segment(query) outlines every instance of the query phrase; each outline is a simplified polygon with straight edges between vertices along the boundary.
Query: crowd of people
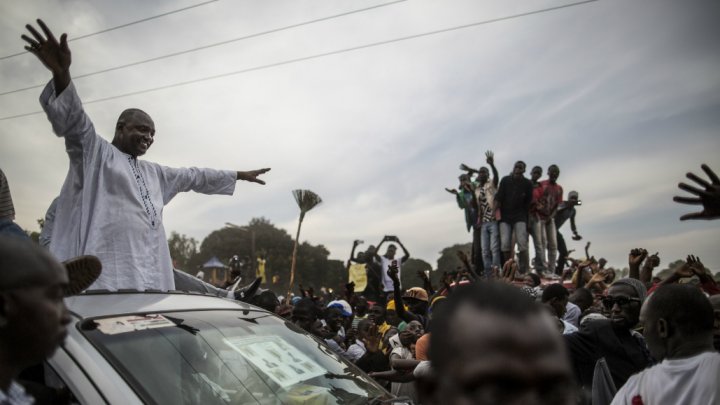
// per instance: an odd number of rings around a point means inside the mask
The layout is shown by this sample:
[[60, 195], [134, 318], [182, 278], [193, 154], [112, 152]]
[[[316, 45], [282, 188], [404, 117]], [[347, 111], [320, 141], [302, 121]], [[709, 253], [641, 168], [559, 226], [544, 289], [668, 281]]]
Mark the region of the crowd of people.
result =
[[492, 171], [492, 180], [487, 167], [476, 169], [464, 164], [459, 167], [465, 172], [459, 176], [459, 184], [456, 189], [446, 188], [448, 192], [455, 196], [459, 208], [464, 211], [466, 229], [472, 232], [472, 248], [471, 263], [486, 277], [491, 277], [505, 263], [517, 254], [518, 269], [521, 274], [527, 273], [531, 266], [529, 258], [529, 238], [532, 237], [535, 255], [531, 265], [537, 273], [545, 277], [554, 278], [560, 276], [565, 268], [568, 250], [559, 228], [569, 219], [574, 240], [583, 239], [578, 233], [575, 222], [575, 207], [581, 204], [578, 191], [569, 191], [567, 200], [563, 200], [564, 189], [557, 182], [560, 172], [559, 166], [553, 164], [548, 167], [547, 180], [541, 180], [542, 168], [535, 165], [531, 170], [529, 179], [525, 177], [526, 163], [518, 160], [514, 165], [511, 174], [499, 179], [492, 151], [487, 151], [486, 161]]
[[[70, 319], [62, 298], [89, 288], [184, 289], [243, 299], [285, 318], [290, 324], [323, 340], [332, 351], [351, 362], [399, 396], [408, 397], [420, 404], [671, 404], [720, 403], [720, 288], [699, 259], [691, 255], [665, 279], [652, 272], [659, 264], [659, 256], [639, 247], [628, 251], [629, 276], [623, 279], [589, 254], [582, 260], [570, 259], [558, 229], [570, 218], [574, 239], [580, 239], [574, 223], [578, 192], [569, 192], [567, 202], [557, 181], [560, 171], [556, 164], [548, 167], [548, 180], [539, 181], [543, 169], [533, 167], [530, 180], [524, 177], [526, 163], [516, 161], [511, 174], [499, 179], [492, 152], [486, 153], [488, 168], [471, 169], [464, 164], [458, 189], [449, 189], [465, 213], [466, 227], [474, 233], [471, 256], [458, 252], [465, 269], [447, 274], [435, 286], [425, 274], [422, 286], [402, 287], [399, 268], [411, 255], [397, 236], [385, 236], [380, 243], [355, 255], [356, 241], [350, 261], [366, 272], [366, 286], [359, 292], [351, 282], [339, 293], [320, 293], [301, 287], [295, 297], [277, 297], [272, 291], [257, 291], [258, 281], [234, 294], [173, 270], [162, 224], [162, 209], [177, 193], [192, 190], [213, 194], [232, 194], [237, 180], [265, 183], [257, 177], [270, 169], [244, 172], [169, 168], [139, 159], [153, 143], [154, 123], [147, 113], [134, 108], [120, 114], [112, 144], [98, 136], [76, 93], [69, 72], [71, 58], [65, 34], [58, 40], [41, 20], [37, 22], [43, 34], [28, 24], [27, 47], [54, 75], [40, 99], [56, 134], [64, 138], [71, 168], [52, 212], [52, 233], [47, 237], [49, 250], [31, 243], [13, 221], [12, 202], [4, 175], [0, 177], [0, 403], [21, 404], [33, 402], [16, 380], [21, 371], [49, 356], [62, 341]], [[674, 197], [678, 203], [702, 205], [702, 211], [685, 215], [681, 219], [714, 219], [720, 217], [720, 179], [707, 165], [702, 166], [710, 181], [689, 172], [688, 177], [699, 186], [678, 185], [694, 197]], [[536, 253], [531, 272], [527, 235], [532, 235]], [[398, 245], [404, 254], [396, 259]]]

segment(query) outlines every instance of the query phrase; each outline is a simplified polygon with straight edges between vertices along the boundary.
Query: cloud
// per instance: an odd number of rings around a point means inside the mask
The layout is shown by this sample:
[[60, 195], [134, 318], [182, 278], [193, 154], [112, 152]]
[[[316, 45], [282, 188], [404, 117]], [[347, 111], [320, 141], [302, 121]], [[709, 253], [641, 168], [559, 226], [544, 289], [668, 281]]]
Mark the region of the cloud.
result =
[[[671, 253], [696, 249], [710, 267], [720, 268], [720, 253], [692, 240], [717, 236], [703, 224], [680, 223], [677, 219], [687, 209], [670, 202], [685, 171], [698, 171], [700, 162], [715, 163], [719, 144], [720, 73], [719, 30], [716, 23], [720, 8], [715, 1], [684, 2], [645, 0], [630, 3], [605, 1], [360, 50], [87, 105], [98, 132], [110, 140], [118, 112], [133, 105], [145, 109], [156, 119], [158, 138], [147, 158], [167, 165], [245, 169], [272, 167], [265, 187], [240, 183], [235, 197], [180, 195], [165, 209], [165, 227], [200, 239], [229, 222], [243, 224], [253, 217], [264, 216], [293, 234], [298, 212], [289, 190], [305, 187], [319, 193], [325, 202], [310, 213], [302, 238], [328, 247], [333, 258], [344, 259], [356, 237], [375, 244], [385, 234], [398, 234], [413, 255], [435, 264], [439, 249], [469, 240], [462, 214], [444, 188], [456, 185], [459, 162], [482, 166], [484, 150], [495, 150], [499, 174], [506, 175], [515, 159], [546, 167], [557, 162], [565, 190], [578, 189], [585, 204], [577, 211], [580, 230], [600, 254], [622, 264], [627, 248], [637, 243], [658, 244]], [[76, 86], [85, 101], [194, 79], [562, 4], [558, 2], [463, 2], [410, 1], [117, 71], [77, 80]], [[365, 7], [368, 2], [299, 1], [295, 2], [219, 2], [121, 30], [73, 42], [73, 74], [80, 74]], [[20, 224], [32, 229], [62, 185], [67, 165], [66, 153], [42, 114], [0, 122], [0, 164], [10, 181]], [[42, 15], [52, 28], [76, 36], [192, 4], [171, 2], [93, 3], [49, 0], [0, 5], [0, 55], [18, 51], [22, 44], [18, 38], [24, 24]], [[0, 61], [0, 92], [49, 80], [48, 72], [29, 55]], [[6, 116], [38, 110], [36, 90], [0, 96], [0, 109]], [[659, 236], [682, 234], [675, 245]]]

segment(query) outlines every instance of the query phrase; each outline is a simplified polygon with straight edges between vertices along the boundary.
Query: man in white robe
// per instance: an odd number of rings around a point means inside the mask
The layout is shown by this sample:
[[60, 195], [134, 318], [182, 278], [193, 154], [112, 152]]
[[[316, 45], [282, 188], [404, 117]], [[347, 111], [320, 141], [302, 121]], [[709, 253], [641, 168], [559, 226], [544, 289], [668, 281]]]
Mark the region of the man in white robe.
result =
[[26, 26], [34, 38], [25, 35], [21, 37], [29, 44], [25, 48], [36, 56], [53, 74], [53, 79], [42, 92], [40, 101], [57, 136], [64, 138], [70, 161], [70, 167], [57, 202], [55, 225], [51, 235], [51, 251], [60, 261], [87, 253], [99, 257], [103, 265], [103, 272], [90, 289], [174, 289], [172, 264], [162, 219], [163, 208], [177, 193], [191, 190], [207, 194], [233, 194], [236, 181], [242, 180], [266, 184], [257, 177], [271, 169], [263, 169], [246, 172], [191, 168], [171, 168], [139, 159], [153, 143], [155, 131], [152, 119], [143, 110], [133, 109], [126, 110], [119, 116], [112, 144], [97, 134], [74, 88], [69, 71], [71, 56], [65, 33], [58, 41], [42, 21], [37, 21], [45, 36], [29, 25]]

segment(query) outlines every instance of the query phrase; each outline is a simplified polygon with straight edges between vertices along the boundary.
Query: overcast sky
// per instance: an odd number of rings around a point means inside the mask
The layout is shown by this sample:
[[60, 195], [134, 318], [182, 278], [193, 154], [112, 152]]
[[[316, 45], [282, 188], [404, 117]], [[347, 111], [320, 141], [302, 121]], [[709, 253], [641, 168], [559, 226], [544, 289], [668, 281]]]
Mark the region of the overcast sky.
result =
[[[577, 189], [584, 204], [578, 209], [577, 226], [584, 240], [569, 245], [581, 252], [585, 241], [592, 241], [591, 254], [607, 257], [611, 266], [624, 267], [630, 247], [659, 251], [664, 264], [693, 252], [715, 271], [720, 270], [720, 222], [679, 222], [680, 215], [699, 209], [671, 202], [687, 170], [702, 174], [703, 161], [720, 173], [720, 6], [717, 1], [601, 0], [590, 3], [297, 62], [85, 105], [99, 133], [110, 141], [119, 111], [129, 107], [143, 108], [155, 119], [156, 142], [144, 158], [169, 166], [193, 166], [243, 170], [270, 167], [265, 186], [239, 182], [234, 197], [181, 194], [164, 209], [165, 229], [201, 239], [228, 222], [244, 225], [253, 217], [264, 217], [294, 235], [299, 211], [290, 191], [299, 188], [314, 190], [325, 201], [307, 215], [300, 239], [327, 246], [333, 259], [346, 259], [354, 238], [375, 244], [386, 234], [398, 235], [413, 255], [435, 265], [441, 248], [470, 241], [461, 211], [444, 188], [457, 186], [458, 163], [481, 166], [485, 150], [494, 150], [500, 175], [508, 174], [516, 159], [544, 167], [556, 162], [562, 171], [558, 182], [568, 191]], [[76, 88], [86, 102], [434, 31], [560, 6], [573, 1], [410, 0], [75, 80]], [[382, 4], [378, 1], [325, 0], [251, 1], [220, 0], [160, 18], [71, 42], [73, 76], [84, 74]], [[58, 194], [69, 165], [62, 140], [54, 136], [43, 113], [0, 121], [0, 166], [9, 180], [20, 226], [34, 231], [51, 200]], [[0, 2], [0, 57], [22, 51], [24, 25], [42, 17], [55, 33], [67, 32], [70, 39], [204, 2], [200, 0], [167, 1], [27, 0]], [[0, 93], [46, 83], [51, 74], [30, 54], [0, 60]], [[0, 118], [39, 111], [39, 88], [0, 96]]]

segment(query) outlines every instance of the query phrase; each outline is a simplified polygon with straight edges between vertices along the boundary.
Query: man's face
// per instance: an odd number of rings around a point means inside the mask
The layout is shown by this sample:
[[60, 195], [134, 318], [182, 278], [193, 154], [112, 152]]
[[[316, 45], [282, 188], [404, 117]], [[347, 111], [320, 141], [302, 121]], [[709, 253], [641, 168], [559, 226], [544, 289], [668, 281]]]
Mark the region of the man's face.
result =
[[424, 307], [425, 307], [426, 302], [415, 298], [403, 297], [402, 300], [404, 304], [406, 304], [410, 311], [416, 314], [422, 314], [426, 312]]
[[550, 304], [556, 314], [558, 318], [562, 319], [565, 315], [568, 301], [568, 296], [561, 298], [553, 298], [550, 302]]
[[372, 320], [375, 324], [379, 326], [385, 323], [385, 318], [386, 312], [384, 307], [378, 305], [374, 305], [369, 309], [368, 314], [368, 318]]
[[522, 162], [516, 162], [513, 168], [513, 175], [518, 176], [522, 176], [524, 173], [526, 169], [525, 164]]
[[329, 339], [333, 337], [333, 333], [329, 329], [321, 320], [315, 320], [312, 324], [310, 332], [314, 335], [323, 339]]
[[537, 180], [539, 180], [542, 175], [542, 168], [538, 166], [535, 166], [531, 171], [531, 179], [533, 182], [537, 182]]
[[560, 172], [559, 168], [555, 166], [551, 166], [548, 170], [548, 175], [549, 181], [554, 184], [557, 180], [559, 176]]
[[513, 319], [503, 315], [474, 308], [466, 304], [456, 312], [451, 323], [451, 344], [443, 354], [446, 358], [444, 369], [437, 369], [438, 387], [427, 403], [436, 404], [523, 404], [572, 404], [574, 399], [571, 387], [573, 378], [560, 337], [550, 316], [544, 313], [528, 316], [523, 319]]
[[417, 321], [411, 321], [406, 327], [405, 331], [407, 331], [413, 334], [418, 338], [419, 338], [424, 334], [424, 330], [421, 323]]
[[335, 308], [330, 308], [327, 314], [325, 319], [329, 329], [334, 332], [339, 331], [342, 326], [343, 322], [343, 318], [341, 313], [339, 309]]
[[479, 170], [477, 179], [480, 184], [484, 184], [488, 181], [489, 177], [489, 172], [487, 168], [483, 167]]
[[607, 308], [610, 312], [610, 318], [614, 327], [621, 329], [629, 329], [634, 327], [639, 321], [639, 316], [641, 305], [640, 301], [632, 300], [639, 298], [632, 287], [625, 285], [614, 285], [609, 288], [607, 296], [616, 301], [611, 307]]
[[56, 272], [49, 275], [44, 285], [14, 289], [3, 293], [7, 323], [7, 332], [3, 333], [8, 337], [10, 347], [18, 352], [18, 357], [27, 362], [39, 362], [53, 354], [56, 349], [64, 340], [67, 335], [66, 325], [72, 320], [63, 300], [64, 296], [64, 287], [68, 281], [67, 275], [64, 269], [57, 264]]
[[118, 122], [113, 143], [120, 151], [135, 157], [141, 156], [145, 154], [154, 141], [155, 129], [152, 119], [146, 114], [140, 111], [135, 111], [127, 114], [124, 114]]
[[387, 249], [385, 256], [389, 259], [393, 259], [395, 256], [396, 252], [396, 248], [394, 245], [390, 245]]

